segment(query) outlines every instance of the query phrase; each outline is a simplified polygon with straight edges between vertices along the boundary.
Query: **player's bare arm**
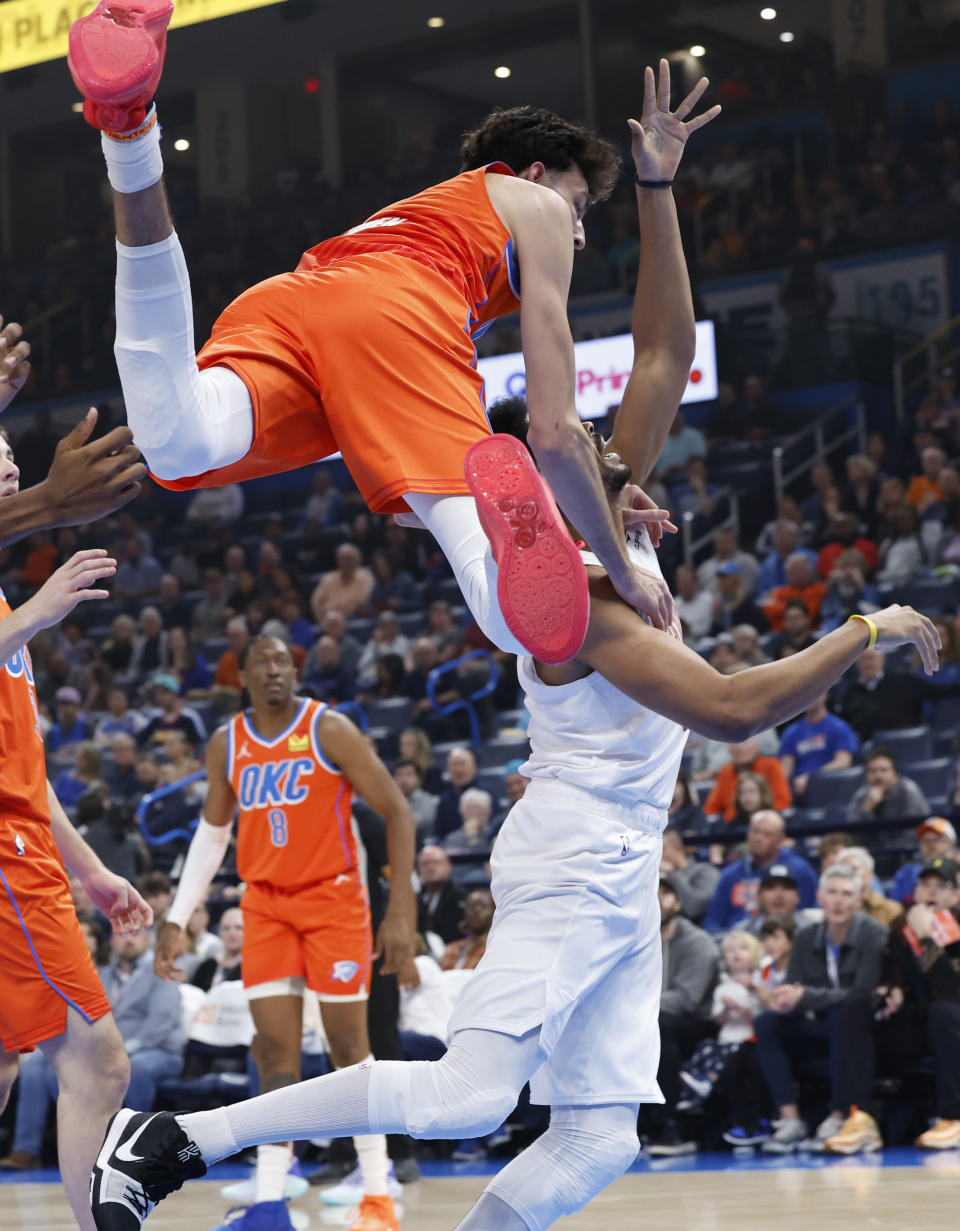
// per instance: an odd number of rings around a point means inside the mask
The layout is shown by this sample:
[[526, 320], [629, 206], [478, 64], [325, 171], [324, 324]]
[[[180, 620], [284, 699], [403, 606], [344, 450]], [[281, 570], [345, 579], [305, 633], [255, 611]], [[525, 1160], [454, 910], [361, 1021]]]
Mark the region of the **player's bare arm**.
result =
[[[695, 353], [695, 319], [688, 274], [672, 190], [640, 187], [635, 185], [642, 245], [632, 315], [634, 361], [608, 447], [631, 466], [634, 482], [642, 485], [648, 478], [660, 454], [683, 395]], [[673, 181], [690, 135], [719, 115], [719, 105], [691, 119], [687, 119], [709, 84], [704, 76], [672, 113], [670, 109], [670, 64], [662, 58], [657, 79], [649, 66], [644, 71], [644, 101], [640, 120], [628, 120], [632, 136], [632, 156], [637, 179], [648, 182]]]
[[191, 841], [175, 896], [167, 917], [158, 930], [154, 967], [157, 974], [166, 980], [183, 981], [183, 974], [174, 964], [188, 949], [186, 923], [196, 907], [205, 900], [210, 885], [221, 864], [229, 842], [232, 824], [237, 808], [237, 799], [227, 777], [227, 728], [221, 726], [213, 734], [208, 744], [206, 759], [208, 790], [200, 823]]
[[[654, 630], [618, 599], [611, 585], [599, 570], [591, 569], [591, 616], [586, 639], [577, 660], [581, 677], [589, 667], [597, 671], [622, 692], [652, 710], [710, 738], [737, 743], [797, 715], [838, 680], [866, 648], [870, 629], [860, 620], [849, 621], [798, 654], [729, 676], [721, 675], [687, 646]], [[871, 616], [878, 628], [877, 646], [886, 649], [909, 643], [918, 649], [925, 671], [931, 675], [938, 667], [939, 635], [930, 620], [909, 607], [894, 605]], [[574, 662], [557, 667], [538, 668], [547, 683], [563, 683], [578, 677]]]
[[575, 238], [582, 237], [581, 216], [588, 203], [586, 188], [571, 201], [549, 188], [523, 180], [492, 174], [487, 177], [491, 200], [516, 242], [521, 278], [521, 333], [526, 375], [526, 398], [530, 418], [529, 445], [562, 510], [593, 546], [621, 596], [663, 628], [669, 626], [670, 605], [668, 589], [660, 579], [635, 568], [627, 555], [621, 531], [609, 509], [596, 468], [593, 446], [582, 429], [575, 405], [575, 367], [573, 343], [566, 312]]
[[48, 779], [47, 794], [51, 820], [51, 831], [67, 870], [79, 879], [96, 907], [110, 920], [116, 933], [134, 932], [150, 926], [153, 921], [153, 913], [149, 905], [127, 880], [109, 871], [77, 831], [64, 812]]
[[116, 570], [116, 560], [108, 556], [104, 549], [88, 549], [76, 553], [50, 577], [37, 593], [0, 621], [0, 662], [5, 662], [42, 630], [60, 622], [82, 601], [108, 599], [109, 591], [95, 588], [95, 583], [113, 575]]
[[0, 315], [0, 414], [4, 411], [25, 383], [31, 368], [28, 358], [30, 351], [30, 344], [22, 338], [23, 330], [19, 323], [13, 322], [5, 324]]
[[386, 823], [390, 882], [389, 899], [383, 922], [377, 935], [375, 956], [383, 955], [383, 974], [396, 973], [399, 967], [413, 957], [413, 936], [416, 905], [412, 884], [415, 849], [415, 823], [407, 801], [383, 763], [372, 751], [352, 721], [327, 708], [320, 719], [317, 731], [324, 754], [336, 765], [358, 793]]
[[45, 480], [22, 492], [4, 498], [0, 511], [0, 547], [9, 545], [37, 530], [92, 522], [121, 508], [137, 495], [146, 472], [129, 427], [118, 427], [97, 440], [89, 441], [97, 420], [97, 411], [91, 408], [86, 415], [58, 445], [54, 460]]

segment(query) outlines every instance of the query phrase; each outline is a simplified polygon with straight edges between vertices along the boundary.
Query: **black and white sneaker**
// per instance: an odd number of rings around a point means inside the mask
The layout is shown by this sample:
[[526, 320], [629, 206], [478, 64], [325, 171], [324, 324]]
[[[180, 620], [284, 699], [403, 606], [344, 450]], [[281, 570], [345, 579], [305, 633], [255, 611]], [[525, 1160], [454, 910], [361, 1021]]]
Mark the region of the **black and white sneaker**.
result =
[[145, 1113], [122, 1109], [111, 1120], [91, 1174], [90, 1195], [92, 1212], [97, 1231], [138, 1231], [155, 1205], [170, 1193], [179, 1189], [185, 1181], [205, 1175], [207, 1169], [196, 1144], [189, 1139], [171, 1112]]

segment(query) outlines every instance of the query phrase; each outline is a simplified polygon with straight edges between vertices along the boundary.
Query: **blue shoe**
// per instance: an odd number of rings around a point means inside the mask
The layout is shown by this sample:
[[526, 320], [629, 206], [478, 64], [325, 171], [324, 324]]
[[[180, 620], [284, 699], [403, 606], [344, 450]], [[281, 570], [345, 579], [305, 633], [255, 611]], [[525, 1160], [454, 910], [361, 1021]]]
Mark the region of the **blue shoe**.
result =
[[734, 1147], [757, 1145], [769, 1140], [772, 1134], [769, 1124], [765, 1128], [758, 1124], [756, 1127], [748, 1126], [734, 1126], [723, 1133], [723, 1140]]
[[486, 1149], [481, 1139], [468, 1139], [461, 1142], [453, 1151], [451, 1157], [454, 1161], [475, 1162], [486, 1160], [487, 1155]]
[[228, 1210], [224, 1221], [213, 1231], [296, 1231], [287, 1209], [285, 1202], [281, 1201], [262, 1202], [247, 1206], [239, 1206]]
[[[229, 1183], [220, 1187], [220, 1195], [224, 1200], [240, 1205], [250, 1205], [254, 1203], [256, 1191], [256, 1167], [248, 1179]], [[295, 1200], [301, 1197], [308, 1191], [309, 1185], [303, 1173], [298, 1160], [294, 1158], [287, 1174], [283, 1196], [285, 1201]]]

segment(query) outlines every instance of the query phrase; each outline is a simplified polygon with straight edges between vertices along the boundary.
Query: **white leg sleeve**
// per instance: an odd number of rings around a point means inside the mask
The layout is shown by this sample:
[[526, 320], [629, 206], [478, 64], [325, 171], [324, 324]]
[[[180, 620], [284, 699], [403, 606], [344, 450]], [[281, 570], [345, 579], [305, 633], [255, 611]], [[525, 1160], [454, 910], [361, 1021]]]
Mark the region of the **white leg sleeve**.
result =
[[165, 241], [141, 247], [128, 247], [117, 241], [116, 326], [115, 354], [129, 422], [136, 442], [154, 473], [163, 480], [189, 477], [239, 461], [248, 452], [253, 440], [253, 410], [249, 392], [241, 379], [229, 369], [217, 366], [200, 373], [196, 362], [189, 278], [181, 247], [175, 231]]
[[427, 529], [433, 534], [453, 569], [467, 605], [484, 633], [500, 650], [517, 655], [527, 654], [526, 650], [508, 628], [497, 601], [497, 567], [489, 541], [481, 525], [473, 496], [437, 496], [420, 493], [405, 493], [404, 498]]
[[[529, 1147], [508, 1164], [489, 1184], [483, 1195], [498, 1198], [517, 1214], [530, 1231], [544, 1231], [560, 1218], [580, 1210], [598, 1193], [626, 1170], [636, 1158], [639, 1148], [636, 1127], [638, 1108], [634, 1105], [609, 1105], [594, 1107], [553, 1107], [549, 1129]], [[486, 1223], [482, 1199], [456, 1231], [485, 1231], [490, 1224]]]

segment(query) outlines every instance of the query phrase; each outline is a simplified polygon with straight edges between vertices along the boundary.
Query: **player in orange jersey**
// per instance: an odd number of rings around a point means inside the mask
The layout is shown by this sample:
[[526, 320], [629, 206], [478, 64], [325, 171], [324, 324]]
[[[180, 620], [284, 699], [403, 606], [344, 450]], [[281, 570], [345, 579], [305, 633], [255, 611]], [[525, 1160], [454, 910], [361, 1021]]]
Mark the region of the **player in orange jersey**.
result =
[[[559, 662], [575, 654], [585, 634], [589, 606], [585, 574], [553, 501], [551, 486], [566, 513], [591, 543], [621, 597], [663, 629], [672, 622], [672, 603], [665, 583], [632, 563], [605, 499], [592, 448], [582, 432], [574, 403], [573, 344], [565, 313], [574, 251], [585, 246], [583, 216], [591, 204], [608, 196], [621, 170], [615, 145], [543, 109], [521, 107], [495, 112], [463, 140], [461, 175], [384, 209], [357, 227], [306, 252], [297, 269], [254, 286], [225, 309], [198, 361], [195, 357], [188, 274], [164, 194], [156, 109], [149, 106], [162, 69], [170, 0], [102, 0], [71, 29], [69, 64], [89, 121], [101, 130], [118, 231], [116, 355], [130, 424], [157, 480], [178, 489], [222, 484], [302, 466], [339, 449], [372, 510], [415, 514], [437, 539], [483, 632], [501, 649]], [[522, 449], [490, 441], [473, 339], [491, 319], [520, 307], [531, 442], [548, 488]], [[707, 86], [703, 78], [672, 115], [655, 105], [632, 123], [635, 139], [655, 141], [664, 121], [686, 120]], [[685, 138], [720, 111], [716, 107], [682, 125]]]
[[[129, 1061], [75, 913], [66, 870], [79, 877], [95, 906], [110, 918], [117, 932], [135, 931], [152, 923], [151, 909], [127, 881], [108, 871], [67, 819], [48, 781], [31, 660], [26, 644], [36, 633], [59, 622], [81, 601], [109, 597], [106, 590], [87, 588], [114, 574], [116, 563], [100, 548], [76, 553], [33, 597], [12, 612], [0, 590], [0, 1111], [5, 1105], [18, 1071], [20, 1054], [40, 1046], [58, 1079], [58, 1140], [61, 1175], [76, 1219], [83, 1231], [95, 1231], [89, 1204], [89, 1172], [103, 1128], [121, 1104], [129, 1082]], [[8, 441], [0, 432], [0, 495], [9, 500], [18, 490], [19, 476]]]
[[[242, 902], [245, 921], [242, 973], [257, 1032], [253, 1047], [263, 1091], [276, 1090], [299, 1081], [304, 989], [317, 993], [332, 1062], [337, 1069], [371, 1059], [366, 1020], [372, 961], [370, 918], [360, 854], [350, 811], [354, 789], [386, 820], [391, 883], [390, 902], [376, 942], [388, 975], [412, 957], [414, 822], [406, 800], [354, 724], [322, 703], [295, 696], [296, 670], [288, 644], [276, 638], [260, 637], [244, 647], [240, 677], [252, 706], [215, 731], [206, 753], [209, 791], [174, 900], [157, 943], [156, 970], [165, 978], [177, 977], [174, 961], [186, 949], [185, 926], [196, 906], [203, 902], [229, 842], [233, 817], [239, 808], [236, 868], [247, 887]], [[255, 1202], [232, 1230], [282, 1231], [291, 1225], [282, 1199], [291, 1153], [288, 1145], [259, 1146]], [[352, 1227], [357, 1231], [387, 1231], [398, 1226], [388, 1186], [388, 1162], [384, 1135], [354, 1137], [366, 1194]]]

